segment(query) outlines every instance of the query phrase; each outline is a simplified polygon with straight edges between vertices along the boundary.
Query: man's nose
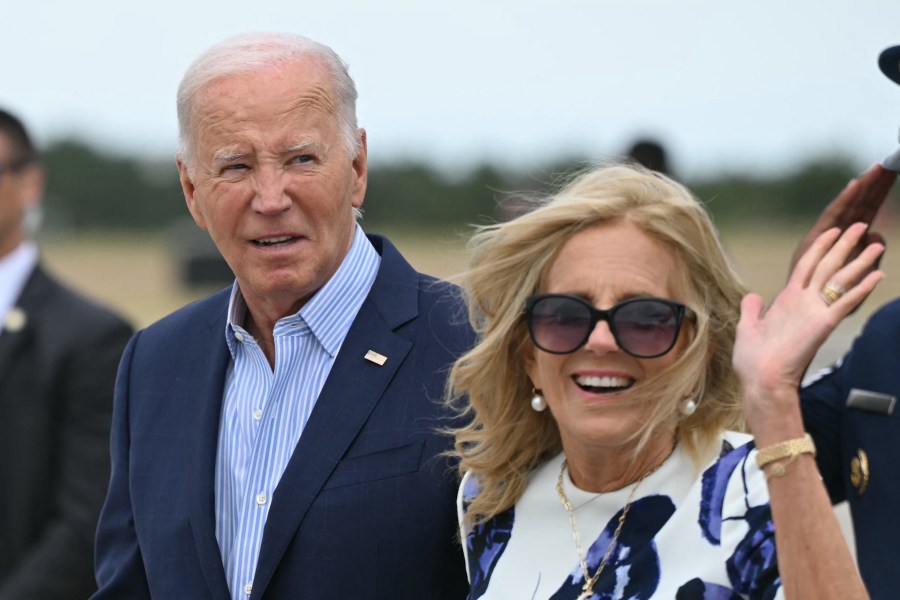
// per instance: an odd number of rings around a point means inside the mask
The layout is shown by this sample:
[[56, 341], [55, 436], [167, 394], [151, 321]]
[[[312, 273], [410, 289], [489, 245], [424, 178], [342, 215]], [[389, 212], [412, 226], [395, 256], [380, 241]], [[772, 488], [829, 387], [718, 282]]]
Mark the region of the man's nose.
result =
[[255, 174], [254, 181], [254, 196], [251, 206], [257, 212], [265, 214], [276, 214], [286, 210], [292, 205], [286, 189], [286, 176], [282, 170], [270, 167], [260, 167]]

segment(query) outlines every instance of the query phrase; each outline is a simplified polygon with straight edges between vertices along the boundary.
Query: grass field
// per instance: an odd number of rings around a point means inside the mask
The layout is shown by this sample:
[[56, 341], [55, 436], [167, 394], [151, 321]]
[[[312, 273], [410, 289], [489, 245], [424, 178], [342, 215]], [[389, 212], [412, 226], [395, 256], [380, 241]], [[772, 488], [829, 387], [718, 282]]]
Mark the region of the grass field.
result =
[[[117, 308], [139, 327], [145, 326], [184, 304], [207, 294], [214, 289], [192, 289], [181, 284], [176, 259], [176, 250], [167, 236], [102, 232], [74, 237], [43, 239], [41, 243], [44, 259], [53, 272], [87, 294]], [[768, 300], [773, 298], [785, 281], [789, 257], [803, 231], [788, 229], [756, 228], [723, 232], [723, 242], [747, 285]], [[396, 234], [389, 236], [417, 269], [442, 277], [449, 277], [459, 272], [465, 265], [464, 233], [441, 235]], [[823, 349], [815, 364], [827, 363], [846, 349], [867, 315], [889, 299], [900, 296], [900, 226], [881, 229], [888, 239], [888, 252], [881, 264], [888, 276], [858, 313], [849, 318]], [[891, 247], [899, 250], [892, 255]]]

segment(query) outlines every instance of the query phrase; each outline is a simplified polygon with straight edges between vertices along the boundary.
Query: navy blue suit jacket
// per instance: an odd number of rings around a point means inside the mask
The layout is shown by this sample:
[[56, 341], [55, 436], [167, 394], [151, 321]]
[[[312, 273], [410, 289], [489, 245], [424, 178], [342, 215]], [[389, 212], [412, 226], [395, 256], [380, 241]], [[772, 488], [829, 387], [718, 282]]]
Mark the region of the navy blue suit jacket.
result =
[[[415, 272], [386, 239], [370, 236], [382, 258], [379, 273], [344, 342], [305, 429], [275, 491], [265, 527], [250, 600], [315, 598], [464, 599], [467, 588], [461, 551], [456, 541], [455, 496], [457, 481], [452, 462], [440, 455], [451, 446], [451, 439], [435, 431], [451, 423], [440, 403], [449, 364], [473, 342], [456, 288]], [[101, 587], [95, 599], [224, 599], [229, 597], [223, 565], [215, 535], [214, 470], [224, 380], [229, 359], [224, 336], [229, 290], [184, 308], [136, 335], [126, 350], [117, 380], [111, 445], [113, 472], [97, 535], [97, 575]], [[383, 367], [363, 358], [369, 349], [388, 357]]]
[[[806, 428], [815, 439], [819, 467], [833, 502], [847, 500], [851, 510], [856, 539], [857, 555], [861, 573], [873, 599], [896, 599], [900, 585], [900, 570], [896, 567], [900, 554], [900, 519], [896, 516], [900, 503], [900, 406], [888, 414], [877, 406], [867, 410], [847, 406], [847, 400], [853, 389], [900, 397], [900, 300], [895, 300], [874, 314], [839, 366], [800, 390]], [[851, 480], [851, 463], [861, 449], [868, 458], [869, 477], [864, 489], [860, 478], [855, 486]]]

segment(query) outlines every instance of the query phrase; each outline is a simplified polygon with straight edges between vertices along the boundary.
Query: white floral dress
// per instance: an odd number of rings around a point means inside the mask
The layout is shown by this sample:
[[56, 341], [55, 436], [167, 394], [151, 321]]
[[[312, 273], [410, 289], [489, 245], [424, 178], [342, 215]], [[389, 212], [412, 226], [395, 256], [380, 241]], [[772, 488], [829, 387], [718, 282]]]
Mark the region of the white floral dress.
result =
[[[686, 452], [679, 445], [663, 465], [640, 483], [609, 561], [594, 588], [593, 600], [643, 600], [652, 598], [686, 600], [783, 599], [777, 566], [774, 533], [765, 478], [756, 464], [754, 446], [749, 436], [729, 432], [723, 435], [721, 454], [698, 473]], [[560, 454], [535, 470], [519, 503], [473, 530], [461, 529], [471, 589], [468, 599], [573, 600], [580, 596], [584, 580], [568, 517], [555, 489], [564, 455]], [[590, 574], [595, 572], [610, 544], [622, 510], [632, 492], [632, 486], [600, 495], [577, 489], [566, 474], [564, 488], [575, 511], [575, 517]], [[478, 491], [477, 480], [466, 474], [460, 487], [458, 507], [461, 514]]]

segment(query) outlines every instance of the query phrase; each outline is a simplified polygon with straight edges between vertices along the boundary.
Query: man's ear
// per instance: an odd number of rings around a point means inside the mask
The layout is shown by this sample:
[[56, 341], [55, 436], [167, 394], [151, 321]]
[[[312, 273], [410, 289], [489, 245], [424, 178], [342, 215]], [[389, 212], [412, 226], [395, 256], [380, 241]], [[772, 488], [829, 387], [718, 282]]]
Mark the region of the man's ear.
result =
[[367, 135], [365, 129], [359, 128], [357, 131], [357, 153], [352, 162], [353, 170], [355, 174], [355, 180], [352, 204], [354, 208], [358, 208], [362, 206], [367, 186]]
[[22, 174], [21, 197], [22, 208], [26, 209], [39, 203], [43, 196], [44, 190], [45, 178], [43, 169], [37, 163], [33, 163], [26, 166]]
[[190, 169], [179, 155], [176, 160], [180, 181], [187, 207], [195, 222], [201, 229], [207, 229], [204, 217], [200, 209], [196, 200], [195, 193], [196, 189], [190, 174]]

